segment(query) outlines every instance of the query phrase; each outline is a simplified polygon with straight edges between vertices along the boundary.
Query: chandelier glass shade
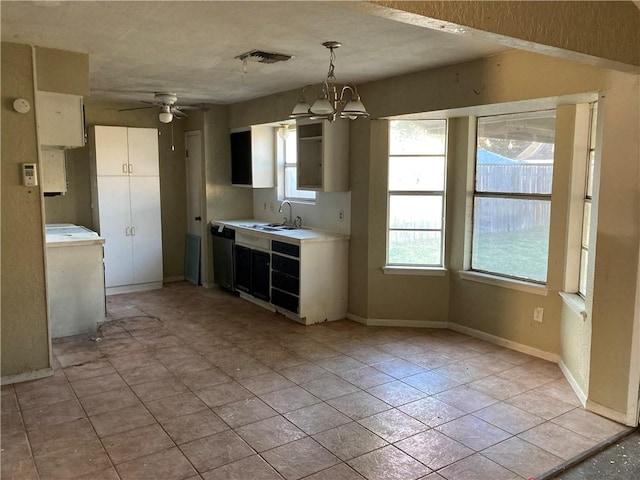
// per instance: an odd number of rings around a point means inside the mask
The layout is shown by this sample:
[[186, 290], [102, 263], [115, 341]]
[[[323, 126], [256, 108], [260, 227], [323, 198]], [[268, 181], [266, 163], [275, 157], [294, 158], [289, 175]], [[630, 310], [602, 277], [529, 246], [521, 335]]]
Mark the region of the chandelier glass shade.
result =
[[341, 46], [340, 42], [331, 41], [323, 43], [323, 46], [330, 50], [330, 58], [329, 69], [326, 80], [323, 83], [322, 91], [317, 99], [311, 104], [308, 103], [304, 94], [304, 89], [298, 102], [290, 115], [290, 118], [303, 118], [320, 119], [332, 121], [337, 117], [350, 119], [365, 118], [369, 116], [357, 92], [357, 86], [350, 84], [346, 84], [340, 88], [336, 87], [334, 70], [335, 50]]

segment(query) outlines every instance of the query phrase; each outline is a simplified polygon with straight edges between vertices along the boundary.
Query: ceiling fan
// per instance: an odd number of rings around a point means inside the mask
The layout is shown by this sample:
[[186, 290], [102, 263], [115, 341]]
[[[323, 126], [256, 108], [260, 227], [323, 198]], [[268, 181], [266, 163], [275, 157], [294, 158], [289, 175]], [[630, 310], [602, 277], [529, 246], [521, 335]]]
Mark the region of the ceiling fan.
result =
[[154, 102], [142, 101], [142, 103], [150, 104], [147, 106], [121, 109], [118, 111], [127, 111], [143, 109], [156, 108], [160, 108], [159, 119], [161, 123], [171, 123], [174, 117], [180, 119], [188, 116], [183, 110], [187, 110], [209, 111], [210, 107], [202, 106], [176, 105], [177, 97], [175, 93], [159, 92], [154, 93]]

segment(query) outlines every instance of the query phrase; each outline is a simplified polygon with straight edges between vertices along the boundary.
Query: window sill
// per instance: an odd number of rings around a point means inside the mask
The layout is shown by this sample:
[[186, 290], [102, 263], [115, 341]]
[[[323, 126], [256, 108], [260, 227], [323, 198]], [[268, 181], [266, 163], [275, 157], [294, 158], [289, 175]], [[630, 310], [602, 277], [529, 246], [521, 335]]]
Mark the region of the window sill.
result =
[[470, 271], [460, 271], [459, 274], [462, 279], [504, 288], [516, 290], [536, 295], [547, 296], [548, 292], [548, 288], [546, 286], [513, 279], [509, 279], [492, 275]]
[[445, 276], [447, 271], [445, 268], [437, 267], [418, 267], [396, 266], [384, 266], [382, 268], [384, 275], [402, 275], [425, 276]]
[[576, 314], [581, 316], [583, 320], [587, 320], [587, 313], [585, 307], [585, 303], [584, 298], [579, 295], [575, 293], [559, 292], [565, 306], [572, 310]]

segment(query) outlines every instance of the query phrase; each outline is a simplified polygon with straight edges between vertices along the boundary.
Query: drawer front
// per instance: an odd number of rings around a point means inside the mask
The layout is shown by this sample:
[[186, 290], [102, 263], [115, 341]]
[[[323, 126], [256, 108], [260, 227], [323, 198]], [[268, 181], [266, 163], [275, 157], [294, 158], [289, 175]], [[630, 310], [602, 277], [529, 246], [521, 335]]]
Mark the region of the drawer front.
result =
[[272, 251], [284, 254], [290, 256], [294, 257], [299, 258], [300, 254], [300, 249], [299, 245], [296, 245], [282, 242], [273, 240], [272, 243]]
[[271, 294], [271, 303], [277, 306], [285, 309], [296, 314], [300, 313], [299, 312], [299, 301], [298, 297], [289, 294], [276, 289], [272, 289]]
[[269, 238], [258, 235], [253, 235], [242, 231], [236, 230], [235, 237], [235, 243], [268, 251], [269, 250], [270, 242]]
[[299, 278], [300, 267], [299, 264], [299, 260], [281, 256], [274, 253], [272, 256], [272, 270], [284, 273], [291, 276], [297, 277]]
[[299, 278], [276, 271], [272, 271], [271, 277], [271, 281], [272, 287], [276, 288], [295, 295], [299, 295]]

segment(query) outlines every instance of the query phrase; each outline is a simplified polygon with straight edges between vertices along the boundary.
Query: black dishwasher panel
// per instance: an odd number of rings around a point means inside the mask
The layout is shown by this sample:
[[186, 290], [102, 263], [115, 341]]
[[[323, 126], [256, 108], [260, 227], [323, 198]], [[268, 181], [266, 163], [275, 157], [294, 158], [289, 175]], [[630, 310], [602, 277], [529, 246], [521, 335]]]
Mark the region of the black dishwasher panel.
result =
[[274, 253], [272, 261], [273, 263], [272, 269], [275, 271], [281, 272], [295, 277], [299, 277], [300, 269], [299, 264], [299, 260], [281, 256]]
[[285, 292], [273, 288], [271, 294], [272, 294], [271, 303], [292, 312], [299, 314], [299, 299], [297, 296], [291, 295]]
[[211, 227], [213, 250], [213, 265], [214, 283], [221, 287], [229, 290], [235, 292], [234, 265], [234, 243], [235, 233], [234, 229], [224, 228], [220, 230], [217, 225]]
[[251, 249], [243, 246], [235, 245], [235, 279], [236, 289], [247, 293], [251, 293], [252, 262], [251, 253], [252, 253]]
[[251, 294], [255, 297], [268, 302], [270, 299], [270, 254], [268, 253], [256, 250], [252, 250], [251, 253]]
[[284, 254], [293, 257], [299, 258], [299, 252], [300, 248], [299, 245], [290, 244], [277, 241], [273, 240], [272, 243], [272, 251]]

